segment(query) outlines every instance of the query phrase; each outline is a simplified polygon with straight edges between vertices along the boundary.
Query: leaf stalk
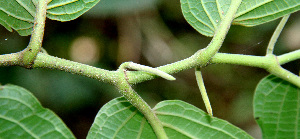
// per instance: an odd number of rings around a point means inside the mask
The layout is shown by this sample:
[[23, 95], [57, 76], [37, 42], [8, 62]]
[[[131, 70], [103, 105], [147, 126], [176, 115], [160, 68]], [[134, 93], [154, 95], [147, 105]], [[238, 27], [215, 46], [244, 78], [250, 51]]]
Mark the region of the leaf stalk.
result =
[[278, 38], [282, 31], [286, 23], [287, 22], [290, 15], [290, 14], [286, 15], [285, 15], [281, 20], [274, 32], [269, 42], [266, 53], [267, 55], [269, 54], [273, 54], [273, 50], [276, 43], [278, 39]]
[[196, 68], [195, 71], [196, 78], [199, 89], [203, 100], [207, 111], [210, 116], [213, 116], [212, 108], [207, 94], [204, 83], [202, 75], [201, 70], [200, 68]]

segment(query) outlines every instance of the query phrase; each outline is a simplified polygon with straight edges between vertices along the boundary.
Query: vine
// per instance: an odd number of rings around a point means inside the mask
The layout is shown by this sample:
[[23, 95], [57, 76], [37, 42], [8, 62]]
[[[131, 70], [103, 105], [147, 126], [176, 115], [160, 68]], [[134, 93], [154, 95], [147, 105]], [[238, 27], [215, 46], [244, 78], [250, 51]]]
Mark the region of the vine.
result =
[[[169, 74], [177, 73], [187, 69], [195, 68], [195, 73], [198, 85], [207, 111], [212, 118], [213, 114], [209, 99], [207, 95], [201, 72], [201, 69], [211, 64], [232, 64], [262, 68], [274, 75], [283, 79], [299, 87], [300, 87], [300, 77], [281, 67], [281, 65], [300, 58], [300, 50], [277, 56], [272, 53], [276, 42], [283, 28], [289, 17], [289, 15], [284, 16], [275, 31], [268, 45], [265, 56], [258, 56], [234, 54], [220, 53], [219, 50], [222, 45], [233, 20], [236, 16], [238, 9], [242, 2], [242, 0], [233, 0], [230, 4], [229, 9], [218, 25], [214, 24], [215, 28], [217, 28], [211, 41], [206, 48], [199, 50], [190, 57], [183, 60], [159, 67], [153, 68], [131, 62], [126, 62], [120, 65], [119, 69], [115, 71], [111, 71], [71, 61], [52, 56], [43, 51], [42, 44], [44, 33], [45, 22], [47, 13], [47, 5], [52, 0], [41, 0], [37, 2], [36, 8], [36, 12], [31, 39], [27, 48], [20, 52], [10, 54], [0, 55], [0, 66], [19, 66], [31, 69], [32, 68], [44, 68], [64, 71], [67, 72], [84, 76], [115, 85], [123, 96], [146, 117], [158, 138], [168, 138], [161, 121], [157, 116], [153, 109], [143, 100], [130, 85], [140, 83], [147, 80], [151, 80], [155, 78], [160, 77], [170, 80], [175, 80], [175, 78]], [[128, 71], [128, 69], [134, 70], [136, 71]]]

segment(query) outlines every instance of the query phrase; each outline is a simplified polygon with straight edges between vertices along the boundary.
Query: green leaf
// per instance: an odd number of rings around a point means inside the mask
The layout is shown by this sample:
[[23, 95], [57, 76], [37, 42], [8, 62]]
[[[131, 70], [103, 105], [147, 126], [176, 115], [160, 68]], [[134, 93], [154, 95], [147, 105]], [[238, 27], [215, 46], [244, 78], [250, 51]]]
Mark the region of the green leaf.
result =
[[[167, 134], [168, 138], [178, 138], [182, 139], [187, 138], [191, 138], [195, 139], [200, 138], [244, 138], [242, 139], [253, 138], [242, 130], [229, 123], [226, 121], [210, 116], [201, 110], [191, 105], [181, 101], [177, 100], [173, 100], [171, 101], [164, 101], [157, 104], [154, 109], [155, 113], [162, 123]], [[116, 98], [104, 105], [98, 113], [92, 126], [90, 130], [87, 138], [136, 138], [155, 139], [156, 137], [154, 132], [149, 124], [141, 113], [137, 111], [137, 109], [130, 104], [126, 99], [122, 97], [120, 98]]]
[[254, 97], [254, 115], [257, 122], [261, 128], [263, 134], [263, 138], [270, 138], [274, 139], [279, 138], [300, 138], [300, 113], [299, 115], [300, 107], [300, 89], [292, 84], [277, 77], [273, 75], [270, 75], [261, 80], [256, 89]]
[[[36, 8], [37, 0], [11, 0], [7, 1], [1, 0], [0, 3], [0, 24], [4, 26], [7, 30], [11, 31], [15, 30], [22, 36], [26, 36], [31, 34], [33, 26], [35, 14], [36, 14]], [[77, 18], [86, 12], [98, 3], [101, 0], [52, 0], [47, 7], [47, 16], [49, 19], [61, 21], [68, 21], [73, 20]]]
[[[233, 19], [233, 24], [236, 24], [246, 26], [254, 26], [258, 25], [274, 20], [283, 16], [300, 10], [300, 0], [243, 0], [237, 12], [234, 21]], [[181, 5], [183, 14], [185, 18], [191, 26], [195, 28], [198, 32], [206, 36], [212, 37], [215, 31], [218, 27], [221, 21], [224, 17], [228, 10], [231, 2], [231, 0], [181, 0]]]
[[0, 3], [0, 24], [10, 31], [12, 31], [12, 29], [16, 30], [20, 35], [25, 36], [30, 35], [32, 30], [34, 19], [35, 13], [36, 13], [34, 4], [30, 1], [26, 0], [11, 0], [7, 1], [5, 0], [1, 0]]
[[71, 132], [61, 120], [60, 118], [51, 111], [45, 108], [43, 108], [36, 98], [28, 91], [23, 88], [17, 86], [11, 85], [4, 86], [0, 86], [0, 137], [3, 138], [75, 138]]
[[53, 0], [48, 4], [47, 11], [47, 16], [49, 19], [61, 21], [69, 21], [77, 18], [86, 12], [98, 3], [101, 0]]

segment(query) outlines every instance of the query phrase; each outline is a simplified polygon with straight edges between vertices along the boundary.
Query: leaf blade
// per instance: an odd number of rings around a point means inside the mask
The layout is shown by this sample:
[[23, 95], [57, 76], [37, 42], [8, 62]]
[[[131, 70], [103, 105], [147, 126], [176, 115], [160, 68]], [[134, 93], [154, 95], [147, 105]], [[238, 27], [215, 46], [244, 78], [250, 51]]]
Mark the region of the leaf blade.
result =
[[[181, 6], [184, 17], [191, 26], [201, 34], [209, 37], [213, 36], [221, 21], [223, 19], [227, 12], [231, 2], [231, 0], [181, 0]], [[300, 1], [294, 0], [258, 0], [260, 1], [252, 0], [243, 0], [238, 10], [234, 19], [233, 20], [233, 24], [241, 25], [246, 26], [254, 26], [269, 22], [279, 18], [283, 16], [300, 10]]]
[[[7, 30], [11, 32], [15, 30], [22, 36], [26, 36], [31, 35], [34, 23], [34, 18], [36, 14], [36, 5], [39, 0], [14, 0], [6, 1], [2, 0], [0, 3], [0, 24], [6, 28]], [[73, 20], [77, 18], [86, 12], [98, 3], [101, 0], [52, 0], [47, 7], [47, 16], [49, 19], [61, 21], [68, 21]]]
[[57, 0], [53, 0], [48, 4], [47, 11], [47, 16], [49, 19], [61, 21], [68, 21], [73, 20], [77, 18], [86, 12], [98, 3], [101, 0], [63, 0], [65, 1]]
[[267, 22], [272, 21], [283, 16], [300, 10], [300, 1], [294, 0], [272, 0], [274, 1], [269, 0], [262, 4], [257, 5], [253, 10], [247, 11], [247, 13], [237, 16], [234, 20], [234, 24], [242, 25], [247, 26], [254, 26], [262, 24]]
[[[5, 1], [0, 1], [0, 20], [1, 20], [0, 24], [4, 26], [7, 29], [12, 32], [14, 28], [21, 36], [25, 36], [29, 35], [28, 33], [32, 34], [31, 33], [34, 20], [33, 13], [35, 15], [35, 11], [34, 13], [32, 12], [36, 10], [35, 9], [35, 7], [31, 1], [17, 0], [13, 0], [9, 2]], [[26, 7], [22, 7], [25, 5], [26, 5]]]
[[[210, 116], [204, 112], [197, 108], [191, 105], [181, 101], [164, 101], [157, 104], [154, 109], [153, 109], [162, 123], [167, 134], [168, 138], [206, 138], [210, 137], [214, 138], [223, 137], [227, 134], [232, 138], [252, 138], [247, 133], [225, 121]], [[103, 106], [97, 115], [93, 124], [90, 130], [87, 138], [110, 138], [115, 137], [117, 138], [121, 136], [127, 138], [156, 138], [155, 134], [150, 125], [141, 113], [137, 112], [136, 108], [131, 105], [124, 97], [114, 99]], [[185, 109], [188, 111], [194, 111], [194, 113], [189, 112], [184, 114], [180, 113]], [[202, 127], [202, 129], [198, 131], [198, 126]], [[220, 127], [225, 127], [229, 129], [229, 130], [221, 128]], [[129, 132], [131, 136], [126, 136]], [[120, 116], [121, 112], [124, 116]], [[212, 124], [208, 124], [211, 120]], [[128, 121], [133, 121], [136, 123], [130, 122]], [[219, 127], [219, 129], [215, 128]], [[120, 132], [122, 129], [122, 133]], [[215, 132], [212, 134], [210, 133]]]
[[300, 89], [292, 84], [277, 77], [273, 75], [269, 75], [260, 81], [256, 89], [254, 97], [254, 115], [257, 122], [261, 128], [263, 134], [263, 138], [300, 138], [300, 126], [299, 122], [300, 116], [299, 112], [300, 110]]
[[8, 85], [4, 86], [0, 86], [0, 125], [1, 123], [0, 130], [0, 136], [4, 138], [49, 138], [53, 137], [58, 138], [75, 138], [71, 132], [61, 120], [51, 111], [42, 107], [38, 101], [31, 93], [24, 89], [20, 87], [12, 85]]

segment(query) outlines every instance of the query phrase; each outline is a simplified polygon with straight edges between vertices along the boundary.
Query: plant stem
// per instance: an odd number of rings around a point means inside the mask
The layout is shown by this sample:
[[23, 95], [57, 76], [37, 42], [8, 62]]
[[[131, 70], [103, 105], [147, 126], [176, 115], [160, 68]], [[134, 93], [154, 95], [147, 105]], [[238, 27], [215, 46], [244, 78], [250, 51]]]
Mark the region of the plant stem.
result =
[[[209, 63], [209, 60], [217, 53], [221, 46], [224, 40], [231, 25], [231, 23], [238, 8], [242, 0], [236, 0], [232, 1], [227, 13], [223, 20], [221, 22], [217, 30], [216, 31], [214, 36], [212, 40], [208, 46], [204, 49], [198, 50], [195, 54], [190, 57], [180, 61], [160, 67], [156, 68], [158, 69], [165, 72], [170, 74], [179, 72], [183, 70], [189, 69], [191, 68], [204, 66]], [[140, 74], [142, 72], [138, 72], [134, 74], [130, 74], [133, 72], [128, 72], [128, 82], [131, 83], [138, 83], [147, 80], [153, 79], [155, 77], [153, 76], [148, 76], [144, 74], [144, 75], [137, 77], [135, 76]]]
[[20, 51], [19, 53], [15, 53], [9, 54], [0, 55], [0, 66], [6, 66], [4, 67], [9, 66], [19, 66], [23, 65], [21, 64], [19, 59], [21, 55]]
[[80, 75], [99, 80], [100, 81], [106, 82], [111, 84], [115, 84], [118, 79], [117, 76], [118, 76], [116, 71], [110, 71], [99, 68], [98, 68], [84, 64], [79, 63], [72, 61], [55, 57], [44, 53], [38, 53], [37, 57], [33, 65], [33, 68], [43, 68], [54, 69], [69, 72], [71, 73]]
[[41, 48], [44, 34], [44, 30], [46, 17], [46, 12], [47, 8], [48, 0], [39, 0], [37, 5], [35, 19], [34, 23], [33, 30], [29, 44], [27, 48], [22, 51], [23, 53], [22, 58], [23, 64], [24, 64], [26, 68], [31, 68], [37, 55]]
[[[248, 66], [257, 67], [262, 68], [275, 75], [287, 81], [288, 81], [297, 86], [300, 87], [300, 77], [282, 68], [280, 65], [293, 60], [298, 59], [300, 58], [300, 51], [294, 51], [296, 52], [286, 54], [278, 57], [272, 54], [268, 54], [267, 56], [252, 56], [233, 54], [228, 54], [220, 53], [216, 54], [212, 60], [210, 61], [214, 64], [218, 64], [222, 63], [227, 64], [232, 64]], [[289, 60], [288, 57], [292, 57]], [[296, 55], [297, 56], [299, 57], [297, 59]]]
[[223, 18], [219, 26], [216, 30], [213, 38], [209, 45], [205, 48], [205, 53], [206, 53], [211, 57], [206, 57], [209, 58], [210, 58], [218, 52], [223, 43], [229, 29], [231, 25], [232, 20], [234, 19], [235, 15], [236, 12], [239, 7], [240, 3], [241, 5], [242, 0], [232, 0], [229, 8], [227, 14], [226, 12], [226, 17]]
[[283, 69], [280, 65], [276, 56], [274, 55], [268, 54], [270, 55], [265, 56], [265, 58], [268, 62], [269, 60], [268, 64], [264, 65], [264, 67], [262, 67], [272, 74], [274, 74], [274, 75], [283, 79], [295, 85], [300, 88], [300, 77], [294, 74], [287, 70]]
[[150, 107], [132, 88], [128, 82], [128, 78], [126, 74], [126, 70], [127, 66], [131, 63], [128, 62], [127, 63], [123, 63], [119, 68], [119, 77], [120, 77], [117, 84], [116, 84], [122, 95], [135, 107], [144, 115], [152, 127], [155, 133], [159, 139], [166, 139], [168, 138], [159, 119], [157, 117], [153, 110]]
[[276, 43], [278, 38], [281, 33], [281, 32], [283, 29], [290, 15], [291, 14], [284, 16], [278, 25], [272, 36], [268, 45], [266, 53], [267, 55], [269, 54], [273, 54], [273, 51], [275, 44]]
[[300, 59], [300, 49], [298, 50], [297, 50], [284, 54], [280, 56], [278, 56], [278, 61], [280, 64], [281, 65], [295, 60]]
[[202, 75], [200, 68], [196, 68], [195, 71], [196, 78], [198, 86], [200, 90], [202, 97], [203, 100], [207, 111], [209, 114], [210, 115], [212, 116], [213, 114], [211, 105], [206, 91]]
[[263, 66], [270, 62], [263, 56], [254, 56], [250, 55], [234, 54], [221, 53], [217, 53], [211, 60], [210, 62], [212, 62], [209, 64], [230, 64], [239, 65], [255, 67], [263, 68]]
[[[54, 69], [68, 72], [84, 76], [95, 79], [112, 84], [116, 84], [115, 83], [117, 79], [116, 71], [110, 71], [75, 62], [63, 59], [48, 55], [44, 53], [39, 53], [33, 65], [32, 64], [33, 68], [43, 68]], [[235, 54], [218, 53], [209, 61], [211, 62], [207, 64], [233, 64], [238, 65], [255, 67], [262, 68], [270, 63], [269, 59], [262, 56], [258, 56]], [[156, 68], [169, 74], [176, 73], [181, 71], [187, 69], [193, 68], [194, 67], [184, 63], [190, 59], [192, 60], [193, 56], [189, 58], [175, 63]], [[11, 54], [0, 55], [0, 67], [7, 66], [24, 66], [20, 59], [21, 53], [13, 53]], [[158, 77], [158, 76], [150, 74], [140, 71], [127, 71], [127, 76], [130, 83], [139, 83], [148, 80], [153, 79]], [[297, 51], [290, 52], [277, 57], [278, 61], [280, 65], [299, 59], [300, 59], [300, 50], [295, 50]], [[202, 60], [197, 62], [202, 63]]]

